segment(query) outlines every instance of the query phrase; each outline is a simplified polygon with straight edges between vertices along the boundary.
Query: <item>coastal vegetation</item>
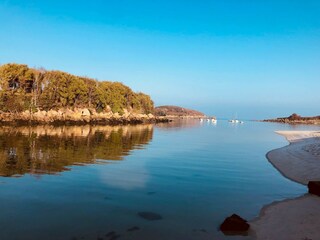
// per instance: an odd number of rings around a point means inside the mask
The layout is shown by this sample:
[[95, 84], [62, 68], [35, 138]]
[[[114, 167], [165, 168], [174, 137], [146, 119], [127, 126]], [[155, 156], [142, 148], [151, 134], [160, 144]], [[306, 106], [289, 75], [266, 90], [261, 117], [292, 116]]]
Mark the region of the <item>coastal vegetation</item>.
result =
[[121, 115], [126, 111], [147, 114], [152, 113], [154, 106], [153, 102], [149, 96], [143, 93], [136, 93], [127, 86], [119, 82], [100, 81], [87, 77], [83, 77], [56, 70], [48, 71], [43, 68], [30, 68], [24, 64], [9, 63], [0, 66], [0, 111], [4, 112], [17, 113], [25, 111], [35, 112], [40, 111], [56, 110], [64, 108], [87, 108], [99, 112], [106, 112], [111, 111]]

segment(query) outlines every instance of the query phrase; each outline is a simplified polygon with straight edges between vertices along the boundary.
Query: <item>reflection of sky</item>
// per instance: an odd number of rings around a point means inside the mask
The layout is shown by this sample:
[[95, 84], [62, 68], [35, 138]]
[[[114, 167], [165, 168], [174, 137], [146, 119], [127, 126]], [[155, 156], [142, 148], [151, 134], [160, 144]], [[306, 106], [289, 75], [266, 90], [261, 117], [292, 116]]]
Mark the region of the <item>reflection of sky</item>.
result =
[[146, 165], [145, 160], [138, 159], [131, 159], [122, 160], [127, 162], [124, 164], [117, 162], [108, 165], [108, 168], [97, 168], [96, 170], [101, 180], [101, 182], [109, 186], [125, 190], [132, 190], [137, 189], [144, 188], [149, 178], [149, 175], [145, 165]]

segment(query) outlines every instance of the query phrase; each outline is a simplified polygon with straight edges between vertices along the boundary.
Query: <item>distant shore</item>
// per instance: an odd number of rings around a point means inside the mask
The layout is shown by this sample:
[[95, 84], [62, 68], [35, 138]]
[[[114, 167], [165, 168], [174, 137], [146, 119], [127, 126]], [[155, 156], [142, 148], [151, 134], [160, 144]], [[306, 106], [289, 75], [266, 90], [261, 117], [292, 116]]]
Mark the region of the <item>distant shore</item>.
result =
[[206, 118], [207, 116], [203, 113], [196, 110], [190, 109], [185, 108], [177, 106], [168, 105], [166, 106], [161, 106], [155, 107], [154, 112], [156, 116], [162, 116], [166, 117], [170, 119], [195, 119]]
[[99, 113], [90, 109], [84, 108], [78, 108], [73, 110], [69, 109], [64, 109], [44, 111], [39, 111], [33, 112], [27, 111], [16, 113], [0, 112], [0, 125], [43, 125], [47, 124], [56, 125], [83, 125], [87, 124], [98, 125], [114, 125], [137, 124], [162, 123], [171, 122], [167, 117], [158, 117], [151, 114], [142, 114], [126, 112], [121, 115], [117, 113], [107, 112], [103, 112]]
[[316, 125], [320, 125], [320, 116], [308, 117], [303, 117], [299, 115], [294, 113], [288, 117], [282, 117], [274, 119], [270, 119], [260, 120], [263, 122], [273, 122], [277, 123], [294, 124], [301, 124]]
[[[283, 240], [302, 239], [318, 239], [320, 235], [320, 197], [310, 194], [306, 194], [297, 198], [273, 203], [263, 208], [258, 218], [253, 220], [251, 224], [255, 237], [260, 240], [275, 239]], [[273, 150], [268, 153], [267, 157], [271, 164], [277, 169], [286, 177], [296, 182], [306, 185], [311, 180], [320, 180], [320, 132], [314, 131], [279, 131], [277, 133], [285, 137], [291, 144], [282, 148]]]

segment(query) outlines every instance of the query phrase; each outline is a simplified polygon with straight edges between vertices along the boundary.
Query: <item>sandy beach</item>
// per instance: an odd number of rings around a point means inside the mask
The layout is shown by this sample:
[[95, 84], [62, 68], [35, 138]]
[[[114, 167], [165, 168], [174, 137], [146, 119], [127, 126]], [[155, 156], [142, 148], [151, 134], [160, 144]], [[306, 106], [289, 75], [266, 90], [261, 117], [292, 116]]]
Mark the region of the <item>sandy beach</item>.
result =
[[[254, 219], [251, 223], [253, 234], [259, 240], [313, 240], [320, 239], [320, 197], [314, 195], [308, 194], [306, 189], [306, 194], [300, 197], [270, 204], [262, 209], [258, 218]], [[290, 143], [289, 145], [269, 152], [267, 157], [271, 164], [286, 177], [296, 182], [306, 185], [311, 180], [320, 180], [320, 132], [310, 131], [280, 131], [275, 132], [285, 137]]]
[[310, 131], [279, 131], [275, 133], [282, 135], [291, 143], [288, 146], [270, 151], [267, 155], [268, 160], [286, 177], [292, 180], [302, 184], [307, 185], [309, 180], [320, 180], [320, 132]]

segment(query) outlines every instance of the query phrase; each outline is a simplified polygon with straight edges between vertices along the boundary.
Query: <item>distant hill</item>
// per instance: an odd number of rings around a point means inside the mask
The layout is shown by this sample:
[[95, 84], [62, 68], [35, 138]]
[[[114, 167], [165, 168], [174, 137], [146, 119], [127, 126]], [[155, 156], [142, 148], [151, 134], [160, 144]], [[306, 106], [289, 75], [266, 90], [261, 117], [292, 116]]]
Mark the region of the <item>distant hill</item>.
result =
[[155, 107], [154, 114], [157, 116], [177, 117], [204, 117], [205, 115], [204, 113], [194, 110], [184, 108], [177, 106], [157, 106], [159, 107]]
[[295, 113], [294, 113], [288, 117], [281, 117], [281, 118], [262, 120], [265, 122], [276, 122], [281, 123], [298, 124], [320, 124], [320, 116], [308, 117], [303, 117]]

